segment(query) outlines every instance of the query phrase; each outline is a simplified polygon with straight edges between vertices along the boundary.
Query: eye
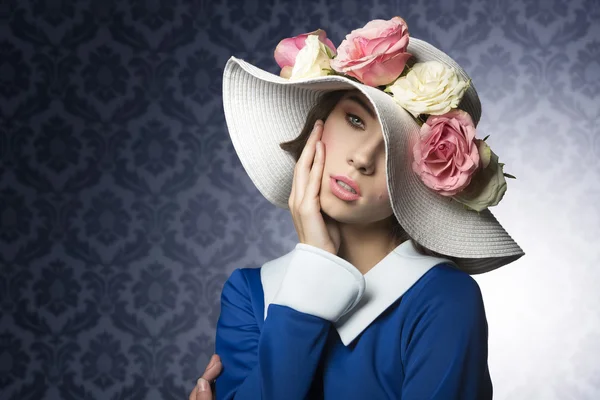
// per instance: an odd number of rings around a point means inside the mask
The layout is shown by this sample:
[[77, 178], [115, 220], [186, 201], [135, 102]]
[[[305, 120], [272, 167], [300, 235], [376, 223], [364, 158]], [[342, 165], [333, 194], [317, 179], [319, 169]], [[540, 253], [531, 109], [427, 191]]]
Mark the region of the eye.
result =
[[354, 114], [346, 113], [346, 120], [349, 125], [354, 129], [364, 129], [364, 124], [360, 118]]

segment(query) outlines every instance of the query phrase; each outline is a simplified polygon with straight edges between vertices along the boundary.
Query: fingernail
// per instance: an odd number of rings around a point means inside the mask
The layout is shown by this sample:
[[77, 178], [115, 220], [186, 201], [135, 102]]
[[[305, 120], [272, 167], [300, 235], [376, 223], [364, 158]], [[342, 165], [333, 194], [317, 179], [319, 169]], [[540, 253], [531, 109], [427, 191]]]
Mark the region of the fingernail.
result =
[[199, 378], [197, 382], [198, 391], [201, 392], [207, 391], [208, 389], [208, 383], [205, 379], [201, 378]]
[[206, 368], [206, 370], [210, 369], [215, 363], [216, 361], [216, 357], [212, 357], [209, 363]]

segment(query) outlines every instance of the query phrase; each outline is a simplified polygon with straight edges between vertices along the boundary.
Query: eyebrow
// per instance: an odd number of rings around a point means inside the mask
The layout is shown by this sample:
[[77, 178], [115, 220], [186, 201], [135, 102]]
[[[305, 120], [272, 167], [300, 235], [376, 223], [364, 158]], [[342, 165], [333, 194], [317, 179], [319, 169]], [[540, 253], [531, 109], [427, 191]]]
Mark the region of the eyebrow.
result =
[[347, 100], [351, 100], [360, 105], [371, 117], [371, 118], [376, 119], [376, 116], [373, 110], [359, 97], [355, 95], [352, 95], [345, 98]]

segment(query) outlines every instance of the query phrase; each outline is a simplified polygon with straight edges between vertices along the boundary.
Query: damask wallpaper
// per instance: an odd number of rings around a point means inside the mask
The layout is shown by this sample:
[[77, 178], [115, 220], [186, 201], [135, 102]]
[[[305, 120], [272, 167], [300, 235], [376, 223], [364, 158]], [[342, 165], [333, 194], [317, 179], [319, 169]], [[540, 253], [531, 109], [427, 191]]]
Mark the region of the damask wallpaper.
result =
[[0, 4], [0, 399], [186, 399], [214, 350], [214, 336], [222, 284], [236, 267], [255, 267], [292, 249], [298, 239], [288, 212], [274, 207], [255, 189], [234, 152], [226, 130], [220, 94], [222, 69], [231, 54], [278, 74], [272, 52], [280, 39], [322, 28], [337, 46], [347, 33], [376, 18], [404, 17], [412, 36], [427, 40], [448, 53], [469, 72], [483, 102], [483, 115], [479, 128], [513, 178], [502, 204], [491, 211], [527, 253], [525, 257], [499, 270], [475, 276], [483, 292], [489, 324], [489, 363], [496, 399], [600, 399], [600, 124], [600, 0], [419, 0], [279, 1], [139, 0], [2, 0]]

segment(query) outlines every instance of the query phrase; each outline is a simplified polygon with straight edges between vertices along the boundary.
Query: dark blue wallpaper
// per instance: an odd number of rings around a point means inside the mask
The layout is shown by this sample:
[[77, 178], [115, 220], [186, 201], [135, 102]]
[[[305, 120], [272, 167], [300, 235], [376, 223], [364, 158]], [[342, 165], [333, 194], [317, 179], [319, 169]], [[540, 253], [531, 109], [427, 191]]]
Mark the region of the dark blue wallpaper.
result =
[[[397, 14], [407, 21], [411, 35], [428, 41], [447, 52], [469, 72], [483, 101], [482, 128], [517, 180], [511, 182], [499, 218], [528, 252], [528, 268], [543, 270], [545, 254], [570, 231], [569, 250], [587, 250], [581, 264], [596, 264], [565, 277], [560, 275], [518, 275], [527, 288], [502, 280], [500, 292], [513, 289], [514, 303], [501, 303], [502, 296], [485, 289], [486, 277], [480, 277], [490, 318], [490, 370], [498, 399], [595, 399], [600, 391], [599, 328], [598, 270], [597, 229], [600, 224], [600, 113], [600, 2], [596, 0], [507, 1], [503, 0], [430, 1], [334, 0], [280, 1], [139, 0], [121, 1], [0, 0], [0, 399], [186, 399], [212, 354], [221, 287], [235, 267], [255, 267], [292, 249], [298, 239], [288, 213], [269, 204], [254, 187], [237, 158], [226, 130], [220, 94], [223, 65], [232, 54], [277, 74], [279, 70], [272, 54], [279, 40], [322, 27], [337, 46], [346, 34], [375, 18], [388, 19]], [[571, 304], [583, 304], [575, 319], [571, 320]], [[560, 290], [563, 301], [550, 307]], [[561, 356], [550, 354], [565, 343]], [[579, 328], [548, 332], [566, 325]], [[528, 303], [534, 297], [549, 300]]]

